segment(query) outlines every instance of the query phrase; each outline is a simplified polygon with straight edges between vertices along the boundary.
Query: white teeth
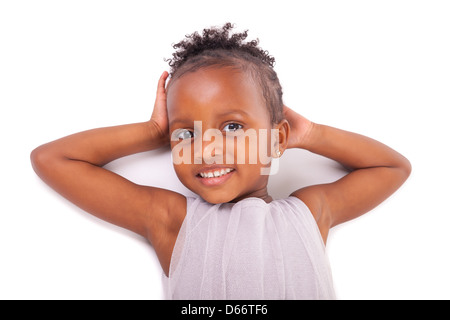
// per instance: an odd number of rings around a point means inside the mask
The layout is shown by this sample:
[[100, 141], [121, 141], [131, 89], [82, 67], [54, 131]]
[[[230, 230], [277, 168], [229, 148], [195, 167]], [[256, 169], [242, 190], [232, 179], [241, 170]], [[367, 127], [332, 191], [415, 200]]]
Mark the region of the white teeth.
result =
[[216, 170], [212, 172], [201, 172], [200, 175], [203, 178], [208, 178], [219, 177], [229, 173], [230, 172], [234, 170], [230, 168], [225, 168], [227, 169]]

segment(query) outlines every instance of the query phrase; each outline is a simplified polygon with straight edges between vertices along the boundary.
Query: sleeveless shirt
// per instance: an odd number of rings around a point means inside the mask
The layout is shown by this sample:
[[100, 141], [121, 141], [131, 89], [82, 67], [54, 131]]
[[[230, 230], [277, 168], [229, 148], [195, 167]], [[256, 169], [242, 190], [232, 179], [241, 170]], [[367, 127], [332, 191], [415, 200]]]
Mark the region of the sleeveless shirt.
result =
[[315, 220], [308, 208], [300, 199], [291, 196], [285, 199], [273, 200], [270, 204], [259, 198], [247, 198], [235, 203], [211, 204], [200, 198], [187, 197], [187, 213], [179, 232], [171, 258], [169, 277], [163, 276], [163, 283], [166, 299], [296, 299], [335, 299], [331, 272], [323, 241]]

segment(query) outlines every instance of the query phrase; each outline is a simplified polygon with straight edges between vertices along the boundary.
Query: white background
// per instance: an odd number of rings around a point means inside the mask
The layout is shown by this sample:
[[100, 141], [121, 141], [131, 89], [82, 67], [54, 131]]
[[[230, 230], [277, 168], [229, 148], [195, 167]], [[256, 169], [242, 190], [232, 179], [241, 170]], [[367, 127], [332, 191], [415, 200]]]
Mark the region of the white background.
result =
[[[91, 128], [143, 121], [150, 117], [158, 77], [168, 66], [162, 59], [171, 57], [172, 45], [191, 32], [228, 21], [236, 23], [237, 30], [250, 29], [250, 38], [260, 38], [260, 45], [276, 58], [276, 69], [284, 89], [286, 104], [311, 120], [367, 135], [385, 143], [402, 153], [413, 163], [413, 173], [404, 186], [383, 204], [364, 216], [331, 230], [327, 248], [333, 271], [337, 296], [342, 299], [450, 299], [449, 225], [448, 112], [450, 104], [450, 6], [448, 1], [193, 1], [15, 1], [0, 1], [0, 137], [1, 141], [0, 262], [0, 299], [161, 299], [161, 269], [151, 247], [141, 238], [90, 216], [62, 198], [40, 181], [31, 168], [29, 155], [33, 147], [69, 134]], [[274, 196], [281, 197], [304, 185], [334, 180], [344, 174], [335, 163], [301, 150], [289, 150], [283, 155], [279, 174], [271, 178], [270, 190]], [[109, 168], [136, 182], [164, 187], [188, 194], [173, 172], [168, 150], [158, 150], [125, 158], [110, 164]]]

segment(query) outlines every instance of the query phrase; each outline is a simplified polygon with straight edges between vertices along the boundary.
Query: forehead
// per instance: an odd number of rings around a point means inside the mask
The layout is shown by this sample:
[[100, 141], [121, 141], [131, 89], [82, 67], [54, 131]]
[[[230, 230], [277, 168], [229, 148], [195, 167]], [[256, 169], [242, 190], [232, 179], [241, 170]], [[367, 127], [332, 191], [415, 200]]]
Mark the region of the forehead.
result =
[[175, 117], [191, 117], [203, 111], [214, 112], [223, 112], [229, 109], [239, 109], [244, 110], [248, 113], [262, 115], [268, 114], [261, 91], [260, 87], [248, 73], [236, 68], [228, 67], [209, 67], [207, 68], [202, 68], [194, 72], [189, 72], [174, 81], [170, 86], [167, 93], [167, 108], [169, 121]]

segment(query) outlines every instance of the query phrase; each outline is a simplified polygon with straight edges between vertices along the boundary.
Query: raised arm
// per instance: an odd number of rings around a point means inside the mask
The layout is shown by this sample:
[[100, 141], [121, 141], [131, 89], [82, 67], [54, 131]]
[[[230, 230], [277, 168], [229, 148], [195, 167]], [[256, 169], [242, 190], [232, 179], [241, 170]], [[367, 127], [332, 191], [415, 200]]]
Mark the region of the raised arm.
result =
[[167, 121], [165, 113], [165, 82], [167, 78], [167, 72], [161, 76], [158, 86], [158, 92], [154, 110], [151, 120], [145, 122], [112, 127], [95, 129], [71, 135], [43, 145], [32, 151], [31, 156], [32, 165], [38, 175], [49, 185], [59, 193], [84, 210], [102, 219], [135, 232], [147, 238], [153, 244], [161, 261], [168, 259], [169, 252], [165, 252], [171, 246], [170, 242], [175, 240], [177, 232], [177, 225], [181, 225], [186, 205], [185, 197], [177, 193], [157, 188], [137, 185], [118, 175], [103, 168], [105, 164], [115, 159], [128, 155], [158, 148], [169, 143]]
[[355, 218], [371, 210], [391, 195], [405, 182], [411, 171], [411, 166], [408, 160], [400, 154], [387, 146], [373, 139], [354, 133], [323, 125], [313, 123], [286, 107], [285, 114], [291, 128], [290, 136], [288, 142], [288, 147], [295, 147], [305, 149], [337, 161], [352, 171], [336, 182], [308, 187], [297, 190], [292, 195], [304, 201], [314, 215], [325, 240], [330, 228], [344, 222]]

